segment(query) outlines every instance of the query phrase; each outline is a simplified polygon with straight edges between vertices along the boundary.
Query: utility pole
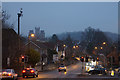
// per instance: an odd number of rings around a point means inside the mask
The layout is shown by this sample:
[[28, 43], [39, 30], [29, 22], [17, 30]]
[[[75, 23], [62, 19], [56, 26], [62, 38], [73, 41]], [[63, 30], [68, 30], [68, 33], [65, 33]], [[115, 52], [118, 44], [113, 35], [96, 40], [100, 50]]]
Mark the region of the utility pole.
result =
[[113, 57], [111, 55], [111, 68], [113, 68]]
[[19, 42], [18, 46], [19, 44], [19, 51], [20, 49], [20, 17], [23, 16], [22, 12], [23, 14], [22, 8], [21, 8], [20, 12], [16, 15], [18, 15], [18, 30]]

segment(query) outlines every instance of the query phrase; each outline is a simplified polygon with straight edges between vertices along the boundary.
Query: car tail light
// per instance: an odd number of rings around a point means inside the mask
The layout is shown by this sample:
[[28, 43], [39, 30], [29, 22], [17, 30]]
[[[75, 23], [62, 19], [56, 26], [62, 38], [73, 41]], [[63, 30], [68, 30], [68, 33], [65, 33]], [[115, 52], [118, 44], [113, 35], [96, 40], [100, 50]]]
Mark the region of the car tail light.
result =
[[8, 72], [8, 76], [11, 76], [13, 74], [9, 73]]
[[24, 70], [21, 72], [25, 73], [27, 71]]
[[32, 73], [34, 73], [34, 70], [29, 71]]

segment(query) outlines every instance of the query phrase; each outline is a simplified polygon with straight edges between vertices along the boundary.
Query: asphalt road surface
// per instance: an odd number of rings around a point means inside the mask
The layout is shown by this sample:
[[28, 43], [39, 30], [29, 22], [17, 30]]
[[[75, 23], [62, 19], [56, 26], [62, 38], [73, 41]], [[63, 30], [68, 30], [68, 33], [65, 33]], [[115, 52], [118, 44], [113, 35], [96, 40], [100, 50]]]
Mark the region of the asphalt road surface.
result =
[[40, 72], [38, 78], [25, 78], [19, 77], [18, 80], [65, 80], [63, 79], [68, 80], [78, 80], [76, 79], [81, 80], [119, 80], [120, 78], [117, 76], [114, 77], [101, 75], [102, 76], [96, 75], [89, 75], [87, 74], [81, 75], [82, 73], [82, 63], [80, 62], [76, 63], [78, 64], [71, 65], [67, 67], [67, 72], [58, 72], [58, 70], [55, 70], [47, 72]]

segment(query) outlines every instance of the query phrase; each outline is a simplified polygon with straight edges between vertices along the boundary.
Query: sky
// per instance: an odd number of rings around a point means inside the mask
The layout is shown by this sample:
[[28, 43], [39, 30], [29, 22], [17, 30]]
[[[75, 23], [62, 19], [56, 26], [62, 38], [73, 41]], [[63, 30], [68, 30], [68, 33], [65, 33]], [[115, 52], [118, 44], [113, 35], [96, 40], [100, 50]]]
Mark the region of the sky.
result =
[[100, 30], [114, 33], [118, 33], [118, 3], [116, 2], [3, 2], [2, 5], [3, 10], [6, 10], [11, 17], [10, 18], [8, 22], [12, 24], [12, 22], [15, 26], [14, 28], [17, 33], [17, 14], [20, 10], [20, 8], [23, 8], [23, 15], [21, 18], [20, 33], [25, 36], [27, 36], [30, 29], [31, 31], [31, 29], [35, 30], [35, 27], [40, 27], [40, 29], [45, 31], [46, 36], [52, 36], [52, 34], [57, 34], [65, 32], [84, 31], [84, 29], [85, 29], [90, 26], [93, 28], [97, 29], [99, 28]]

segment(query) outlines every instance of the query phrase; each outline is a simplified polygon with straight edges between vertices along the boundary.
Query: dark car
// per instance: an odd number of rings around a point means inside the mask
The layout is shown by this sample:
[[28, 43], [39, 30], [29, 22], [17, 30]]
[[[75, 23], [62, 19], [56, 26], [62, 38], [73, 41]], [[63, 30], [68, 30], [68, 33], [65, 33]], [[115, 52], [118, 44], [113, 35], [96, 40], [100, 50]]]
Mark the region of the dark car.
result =
[[120, 66], [117, 71], [118, 75], [119, 77], [120, 75]]
[[22, 74], [23, 78], [30, 76], [34, 77], [38, 77], [38, 71], [36, 69], [32, 68], [26, 68], [22, 71], [23, 75]]
[[3, 69], [1, 73], [0, 74], [2, 77], [2, 79], [10, 79], [17, 80], [18, 73], [17, 75], [14, 70], [15, 69]]
[[107, 72], [106, 68], [105, 68], [101, 66], [96, 66], [94, 70], [89, 71], [88, 73], [93, 74], [102, 74], [106, 75], [107, 73]]
[[66, 71], [66, 66], [62, 65], [61, 64], [58, 68], [59, 73], [61, 71], [67, 72]]

